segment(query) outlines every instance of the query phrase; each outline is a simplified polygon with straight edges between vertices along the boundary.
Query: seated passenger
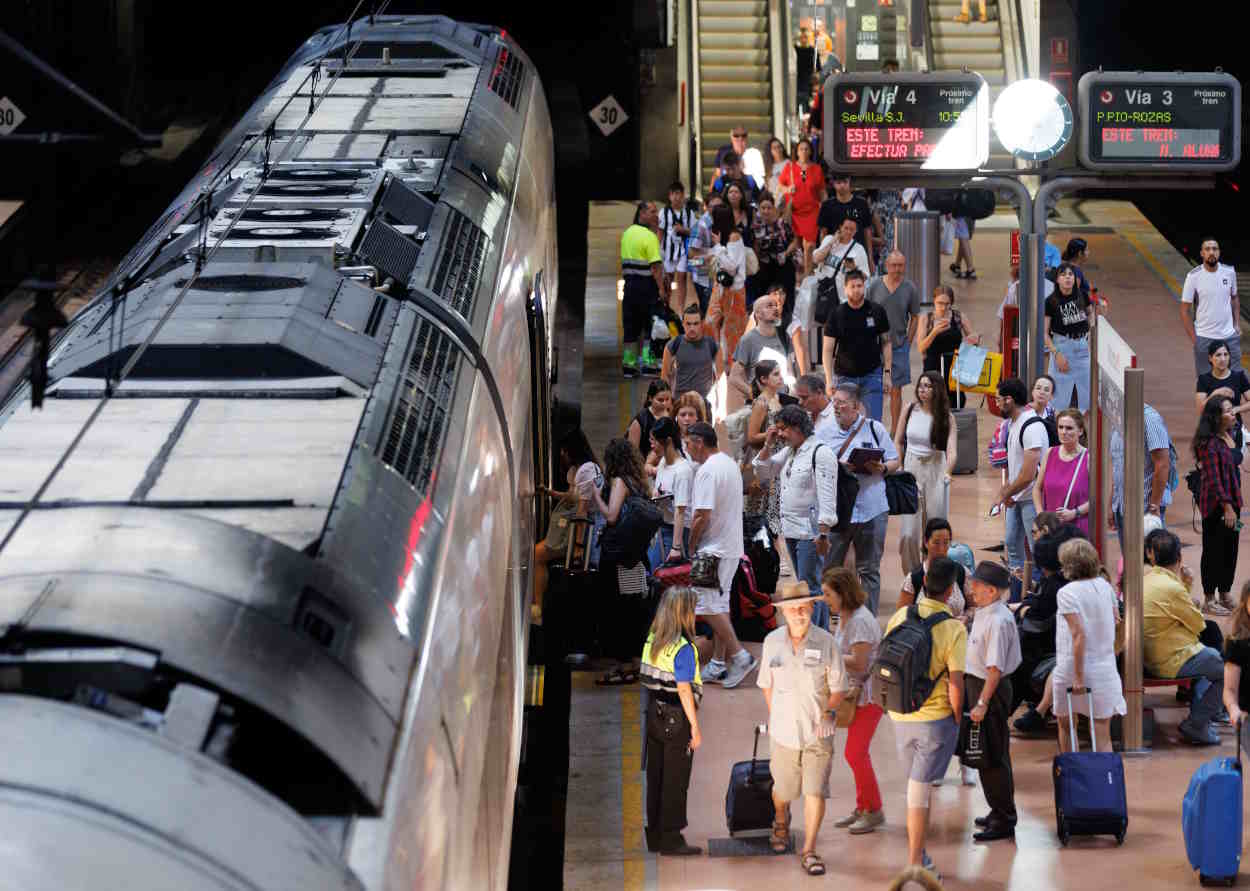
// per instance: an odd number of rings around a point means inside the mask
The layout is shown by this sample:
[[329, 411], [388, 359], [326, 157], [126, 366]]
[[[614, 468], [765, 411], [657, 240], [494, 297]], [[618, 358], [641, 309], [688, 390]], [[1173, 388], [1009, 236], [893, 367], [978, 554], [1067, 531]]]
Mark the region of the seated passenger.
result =
[[1022, 703], [1028, 703], [1026, 710], [1014, 723], [1016, 729], [1025, 733], [1040, 732], [1046, 727], [1045, 716], [1053, 699], [1048, 680], [1041, 698], [1034, 706], [1035, 698], [1032, 692], [1032, 676], [1040, 664], [1055, 655], [1055, 624], [1058, 606], [1057, 595], [1067, 581], [1060, 572], [1059, 547], [1070, 539], [1080, 537], [1080, 531], [1073, 525], [1061, 525], [1052, 532], [1039, 536], [1035, 541], [1033, 554], [1042, 578], [1023, 600], [1016, 612], [1020, 635], [1022, 662], [1012, 677], [1013, 711]]
[[1178, 727], [1185, 741], [1198, 745], [1217, 745], [1220, 739], [1210, 724], [1220, 710], [1224, 672], [1223, 661], [1218, 650], [1204, 645], [1198, 637], [1205, 631], [1205, 621], [1201, 612], [1194, 606], [1187, 588], [1181, 577], [1181, 542], [1173, 532], [1161, 531], [1152, 535], [1152, 549], [1156, 564], [1145, 573], [1143, 584], [1143, 666], [1147, 674], [1162, 678], [1196, 678], [1189, 715]]

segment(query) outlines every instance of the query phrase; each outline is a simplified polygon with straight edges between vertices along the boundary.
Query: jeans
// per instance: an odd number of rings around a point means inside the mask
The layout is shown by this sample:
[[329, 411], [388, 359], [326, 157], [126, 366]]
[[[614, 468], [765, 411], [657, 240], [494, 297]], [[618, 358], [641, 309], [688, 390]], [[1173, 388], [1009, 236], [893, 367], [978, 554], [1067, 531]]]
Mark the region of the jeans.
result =
[[846, 375], [836, 375], [836, 384], [850, 383], [857, 385], [860, 390], [860, 400], [864, 407], [868, 417], [878, 421], [882, 419], [883, 403], [883, 369], [879, 368], [866, 375], [857, 377]]
[[[1057, 411], [1069, 407], [1074, 387], [1077, 394], [1077, 408], [1084, 413], [1090, 407], [1090, 351], [1088, 338], [1072, 338], [1057, 334], [1051, 337], [1056, 351], [1051, 355], [1048, 371], [1055, 382], [1054, 404]], [[1055, 357], [1055, 353], [1062, 353], [1068, 364], [1068, 372], [1059, 372]]]
[[[1032, 551], [1032, 526], [1036, 516], [1036, 509], [1031, 497], [1026, 496], [1023, 500], [1016, 502], [1005, 510], [1005, 544], [1009, 568], [1013, 570], [1020, 569]], [[1012, 602], [1018, 602], [1019, 597], [1018, 589], [1013, 585]]]
[[[816, 549], [816, 541], [791, 538], [786, 538], [789, 555], [798, 579], [805, 581], [811, 594], [818, 596], [822, 593], [820, 578], [824, 564], [824, 560]], [[830, 615], [828, 604], [822, 599], [813, 602], [813, 611], [812, 622], [828, 632]]]
[[854, 545], [856, 557], [856, 572], [868, 598], [867, 605], [873, 615], [877, 614], [880, 591], [880, 564], [883, 553], [889, 514], [884, 512], [863, 523], [852, 523], [846, 535], [835, 532], [830, 532], [830, 549], [826, 565], [839, 566], [844, 562], [849, 546]]
[[712, 288], [710, 284], [706, 286], [692, 280], [693, 285], [697, 296], [701, 315], [706, 318], [710, 300]]
[[1222, 708], [1224, 664], [1219, 652], [1213, 648], [1208, 646], [1185, 662], [1177, 674], [1178, 678], [1196, 678], [1193, 688], [1193, 693], [1188, 720], [1194, 731], [1200, 734], [1206, 733], [1212, 719]]
[[[1211, 367], [1207, 350], [1210, 344], [1217, 340], [1214, 338], [1196, 337], [1193, 350], [1196, 377], [1211, 371]], [[1221, 341], [1227, 345], [1230, 355], [1230, 367], [1235, 370], [1241, 368], [1241, 351], [1240, 336], [1235, 335]]]

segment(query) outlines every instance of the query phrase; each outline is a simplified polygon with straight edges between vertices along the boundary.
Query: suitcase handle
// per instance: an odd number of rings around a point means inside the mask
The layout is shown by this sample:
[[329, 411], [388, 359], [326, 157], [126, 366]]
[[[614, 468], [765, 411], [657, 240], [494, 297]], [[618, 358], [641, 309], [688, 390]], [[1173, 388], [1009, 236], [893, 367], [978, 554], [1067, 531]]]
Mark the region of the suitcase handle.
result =
[[[1079, 688], [1067, 687], [1066, 692], [1069, 716], [1071, 739], [1074, 753], [1079, 751], [1079, 743], [1076, 731], [1075, 716], [1072, 700], [1073, 691], [1079, 692]], [[1091, 750], [1096, 753], [1096, 734], [1094, 727], [1092, 688], [1087, 686], [1082, 688], [1088, 697], [1088, 705], [1091, 735]]]
[[754, 776], [758, 749], [758, 742], [761, 734], [767, 732], [767, 728], [765, 724], [757, 724], [754, 728], [754, 737], [750, 772], [748, 776], [747, 783], [751, 782]]
[[1243, 770], [1241, 758], [1242, 748], [1242, 726], [1245, 721], [1244, 714], [1237, 722], [1235, 726], [1236, 746], [1236, 766], [1239, 771]]

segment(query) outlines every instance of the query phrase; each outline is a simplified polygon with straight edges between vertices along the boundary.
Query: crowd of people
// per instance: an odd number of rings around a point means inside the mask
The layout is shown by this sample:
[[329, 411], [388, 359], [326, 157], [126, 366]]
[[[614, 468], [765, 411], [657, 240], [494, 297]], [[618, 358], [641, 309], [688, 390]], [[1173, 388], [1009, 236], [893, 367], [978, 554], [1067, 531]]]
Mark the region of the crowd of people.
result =
[[[682, 838], [691, 759], [701, 743], [697, 712], [707, 683], [736, 688], [755, 670], [769, 711], [775, 816], [770, 842], [776, 852], [788, 850], [791, 803], [802, 797], [806, 832], [799, 863], [811, 875], [826, 868], [814, 846], [829, 795], [834, 733], [846, 727], [844, 755], [855, 784], [855, 808], [834, 825], [855, 835], [873, 832], [886, 818], [868, 746], [887, 712], [908, 780], [906, 810], [910, 864], [934, 869], [925, 847], [930, 789], [964, 745], [959, 728], [977, 724], [986, 751], [976, 766], [990, 811], [973, 826], [978, 842], [1010, 838], [1016, 822], [1008, 727], [1042, 733], [1055, 718], [1058, 745], [1069, 749], [1068, 709], [1085, 712], [1099, 749], [1111, 750], [1111, 718], [1127, 711], [1118, 660], [1123, 648], [1123, 587], [1101, 564], [1091, 536], [1089, 327], [1106, 307], [1082, 270], [1089, 246], [1079, 238], [1049, 259], [1044, 307], [1048, 370], [1032, 384], [1011, 377], [997, 384], [998, 420], [989, 455], [1002, 478], [989, 513], [1003, 517], [1004, 560], [974, 565], [970, 548], [956, 541], [949, 514], [962, 400], [948, 380], [955, 351], [983, 339], [946, 284], [925, 296], [905, 277], [906, 257], [880, 239], [880, 215], [843, 174], [833, 176], [830, 194], [810, 141], [800, 140], [791, 158], [777, 139], [769, 142], [764, 183], [741, 172], [742, 127], [720, 159], [717, 187], [695, 211], [676, 182], [663, 211], [644, 201], [621, 241], [625, 376], [654, 376], [641, 409], [599, 462], [581, 432], [571, 433], [559, 452], [568, 490], [551, 494], [602, 532], [622, 521], [630, 497], [652, 497], [662, 508], [661, 526], [646, 553], [627, 566], [599, 558], [600, 574], [626, 593], [663, 567], [688, 560], [690, 585], [670, 585], [644, 617], [619, 612], [604, 622], [617, 664], [599, 683], [645, 683], [655, 707], [648, 710], [648, 846], [670, 855], [699, 853]], [[1152, 530], [1145, 547], [1145, 667], [1149, 677], [1191, 679], [1190, 708], [1179, 734], [1194, 746], [1219, 743], [1214, 724], [1239, 720], [1250, 698], [1243, 669], [1250, 661], [1250, 585], [1232, 602], [1241, 520], [1242, 415], [1250, 408], [1250, 379], [1240, 367], [1235, 278], [1208, 239], [1200, 266], [1186, 279], [1182, 318], [1194, 345], [1197, 417], [1190, 484], [1203, 526], [1199, 577], [1182, 565], [1179, 538], [1162, 524], [1180, 480], [1176, 450], [1160, 413], [1145, 406], [1143, 499]], [[736, 635], [731, 600], [745, 547], [744, 528], [762, 528], [791, 567], [773, 595], [781, 620], [756, 659]], [[932, 635], [931, 688], [912, 709], [883, 710], [870, 673], [884, 637], [909, 621], [923, 623]], [[880, 616], [881, 562], [890, 516], [899, 516], [899, 557], [904, 580], [893, 615]], [[1123, 532], [1126, 449], [1135, 446], [1112, 434], [1112, 524]], [[681, 322], [680, 335], [648, 347], [649, 319], [665, 306]], [[914, 481], [914, 506], [899, 509], [891, 500], [901, 472]], [[559, 540], [537, 545], [539, 566], [559, 557]], [[826, 278], [824, 317], [816, 319], [812, 297]], [[1226, 642], [1212, 619], [1232, 614], [1233, 631]], [[907, 399], [913, 346], [922, 368]], [[1090, 688], [1089, 700], [1069, 704], [1068, 688]], [[1016, 268], [1002, 305], [1016, 300]], [[975, 277], [969, 250], [961, 277]]]

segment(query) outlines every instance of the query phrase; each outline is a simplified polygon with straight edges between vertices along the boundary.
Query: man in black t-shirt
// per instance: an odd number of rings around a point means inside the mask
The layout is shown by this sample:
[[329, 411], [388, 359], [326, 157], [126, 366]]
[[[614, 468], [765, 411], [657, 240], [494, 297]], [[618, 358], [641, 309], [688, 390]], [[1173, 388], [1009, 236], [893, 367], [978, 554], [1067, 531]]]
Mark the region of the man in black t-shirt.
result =
[[847, 301], [831, 310], [824, 330], [823, 359], [827, 388], [831, 396], [837, 383], [854, 382], [860, 389], [861, 401], [869, 417], [881, 421], [883, 405], [883, 375], [891, 375], [892, 350], [889, 339], [889, 318], [883, 307], [865, 299], [865, 276], [859, 269], [846, 273], [844, 285]]
[[849, 175], [842, 173], [834, 173], [832, 181], [834, 186], [834, 194], [821, 204], [818, 215], [819, 236], [822, 240], [826, 235], [836, 232], [843, 220], [850, 218], [857, 222], [856, 240], [864, 247], [869, 262], [868, 275], [875, 274], [873, 239], [875, 217], [870, 205], [866, 199], [853, 193]]

